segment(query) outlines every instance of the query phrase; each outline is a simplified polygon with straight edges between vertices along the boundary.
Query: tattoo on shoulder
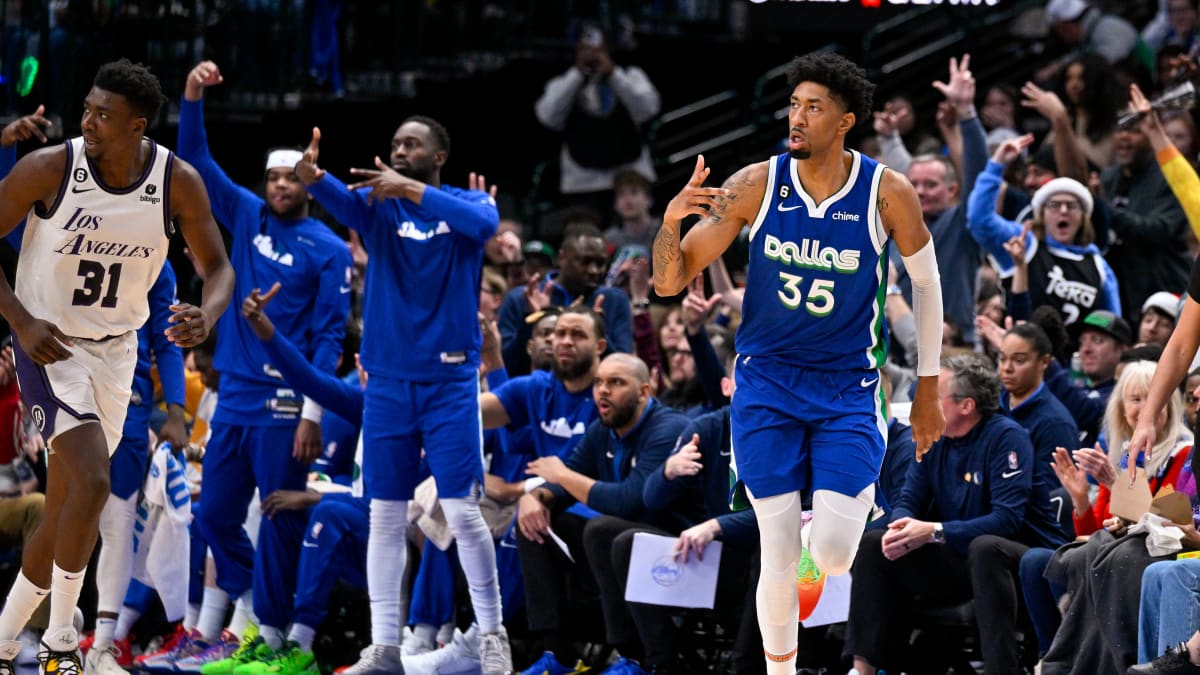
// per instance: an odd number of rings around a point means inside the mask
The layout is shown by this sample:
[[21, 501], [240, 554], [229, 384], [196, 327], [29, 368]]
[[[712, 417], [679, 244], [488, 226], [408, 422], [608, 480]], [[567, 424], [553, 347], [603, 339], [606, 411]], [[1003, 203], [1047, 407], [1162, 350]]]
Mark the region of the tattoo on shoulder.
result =
[[888, 208], [889, 203], [886, 198], [881, 196], [878, 200], [878, 210], [882, 212]]

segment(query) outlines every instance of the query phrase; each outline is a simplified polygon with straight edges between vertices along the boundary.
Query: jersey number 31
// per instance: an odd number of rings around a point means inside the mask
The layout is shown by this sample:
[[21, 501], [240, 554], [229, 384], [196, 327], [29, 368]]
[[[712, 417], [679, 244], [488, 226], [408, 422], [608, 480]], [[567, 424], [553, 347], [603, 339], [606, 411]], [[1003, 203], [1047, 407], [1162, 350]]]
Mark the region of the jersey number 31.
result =
[[[92, 306], [98, 299], [102, 308], [112, 308], [116, 306], [118, 289], [122, 268], [122, 263], [115, 263], [106, 269], [102, 263], [90, 260], [80, 260], [77, 275], [83, 278], [83, 287], [75, 290], [72, 299], [72, 306]], [[104, 288], [106, 275], [108, 279], [106, 293]]]
[[780, 279], [783, 283], [783, 288], [777, 292], [780, 299], [787, 308], [793, 310], [797, 309], [803, 304], [806, 310], [812, 315], [818, 317], [825, 317], [833, 311], [835, 303], [833, 292], [834, 284], [833, 280], [813, 279], [806, 296], [799, 288], [803, 281], [803, 277], [785, 272], [779, 272]]

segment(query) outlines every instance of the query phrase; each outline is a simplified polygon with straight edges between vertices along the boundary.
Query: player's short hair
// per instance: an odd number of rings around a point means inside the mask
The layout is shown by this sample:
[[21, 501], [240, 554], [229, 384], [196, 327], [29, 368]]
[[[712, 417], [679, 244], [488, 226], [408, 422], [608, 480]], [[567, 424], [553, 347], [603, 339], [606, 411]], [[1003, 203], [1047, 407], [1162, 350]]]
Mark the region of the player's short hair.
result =
[[117, 61], [106, 63], [100, 67], [93, 81], [94, 87], [123, 96], [139, 115], [146, 117], [149, 122], [155, 121], [161, 108], [166, 101], [159, 79], [143, 64], [131, 62], [127, 57]]
[[983, 355], [973, 352], [966, 352], [944, 357], [940, 366], [952, 373], [950, 389], [955, 398], [969, 398], [973, 399], [980, 414], [986, 416], [996, 412], [999, 408], [999, 399], [1001, 384], [995, 366]]
[[445, 152], [449, 155], [451, 146], [450, 135], [444, 126], [436, 120], [430, 117], [422, 115], [411, 115], [402, 122], [402, 125], [410, 122], [414, 122], [422, 124], [428, 127], [434, 140], [437, 145], [437, 149]]
[[789, 87], [793, 89], [802, 82], [813, 82], [828, 88], [831, 95], [846, 111], [854, 114], [857, 122], [861, 123], [871, 118], [871, 109], [876, 85], [866, 78], [865, 70], [856, 64], [841, 56], [829, 51], [820, 51], [796, 57], [792, 60], [787, 72]]
[[583, 305], [575, 305], [563, 308], [559, 316], [572, 314], [590, 317], [593, 322], [595, 332], [594, 339], [606, 338], [606, 323], [603, 314], [596, 312], [590, 307]]

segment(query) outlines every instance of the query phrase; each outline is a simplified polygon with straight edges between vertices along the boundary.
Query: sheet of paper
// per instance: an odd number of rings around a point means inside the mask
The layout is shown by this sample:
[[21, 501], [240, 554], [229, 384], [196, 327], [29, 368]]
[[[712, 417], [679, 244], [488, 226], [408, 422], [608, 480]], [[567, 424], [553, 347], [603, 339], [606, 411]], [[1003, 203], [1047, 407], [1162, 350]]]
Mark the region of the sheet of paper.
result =
[[822, 591], [821, 597], [809, 618], [801, 622], [805, 628], [809, 628], [847, 621], [850, 601], [851, 575], [849, 573], [839, 576], [825, 576], [825, 585]]
[[722, 547], [721, 542], [715, 541], [708, 544], [700, 561], [692, 554], [686, 564], [674, 558], [674, 547], [678, 538], [639, 532], [634, 536], [626, 588], [625, 600], [657, 605], [690, 608], [713, 608]]
[[575, 561], [565, 541], [555, 533], [552, 529], [548, 529], [547, 533], [554, 542], [573, 564]]
[[1138, 467], [1136, 477], [1131, 486], [1128, 469], [1118, 469], [1117, 477], [1110, 489], [1111, 493], [1110, 509], [1111, 513], [1131, 522], [1138, 522], [1144, 514], [1148, 512], [1152, 499], [1147, 479], [1143, 470]]

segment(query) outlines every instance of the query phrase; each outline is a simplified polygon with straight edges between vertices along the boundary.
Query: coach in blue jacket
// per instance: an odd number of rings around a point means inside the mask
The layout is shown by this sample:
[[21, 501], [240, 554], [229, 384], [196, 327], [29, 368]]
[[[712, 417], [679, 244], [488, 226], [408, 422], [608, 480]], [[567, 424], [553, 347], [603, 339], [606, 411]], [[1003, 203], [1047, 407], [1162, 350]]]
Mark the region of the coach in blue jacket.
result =
[[[913, 597], [933, 606], [955, 605], [973, 596], [969, 560], [977, 552], [971, 543], [984, 534], [1017, 540], [1022, 530], [1032, 486], [1032, 446], [1027, 432], [1014, 421], [998, 413], [1000, 385], [995, 368], [981, 356], [971, 353], [944, 358], [939, 379], [939, 396], [947, 424], [944, 438], [935, 444], [922, 462], [910, 465], [901, 498], [891, 514], [888, 529], [865, 532], [855, 561], [845, 648], [859, 674], [873, 675], [889, 656], [882, 649], [902, 629], [902, 617], [910, 612]], [[985, 667], [988, 674], [1006, 672], [987, 661]]]

